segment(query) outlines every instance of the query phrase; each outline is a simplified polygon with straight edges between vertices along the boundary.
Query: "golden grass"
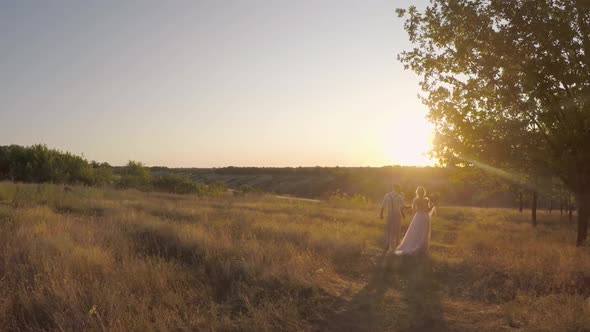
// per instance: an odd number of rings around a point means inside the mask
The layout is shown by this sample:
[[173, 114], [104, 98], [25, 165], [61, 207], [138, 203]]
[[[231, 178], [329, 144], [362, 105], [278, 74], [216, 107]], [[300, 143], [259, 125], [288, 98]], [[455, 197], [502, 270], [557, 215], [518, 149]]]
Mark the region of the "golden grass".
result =
[[433, 220], [431, 257], [401, 259], [381, 252], [383, 226], [374, 207], [286, 200], [267, 196], [239, 197], [226, 196], [205, 198], [78, 187], [66, 192], [59, 186], [0, 183], [0, 330], [96, 330], [313, 331], [505, 331], [517, 329], [524, 331], [590, 331], [590, 250], [573, 246], [575, 236], [572, 225], [558, 215], [540, 214], [540, 224], [536, 230], [528, 224], [526, 215], [504, 209], [442, 208]]

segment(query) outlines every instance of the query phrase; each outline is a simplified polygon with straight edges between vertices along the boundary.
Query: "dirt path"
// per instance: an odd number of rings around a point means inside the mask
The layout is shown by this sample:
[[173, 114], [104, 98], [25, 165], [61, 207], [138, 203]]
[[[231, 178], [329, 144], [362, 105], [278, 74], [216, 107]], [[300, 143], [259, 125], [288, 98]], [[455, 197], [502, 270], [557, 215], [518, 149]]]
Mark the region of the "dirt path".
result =
[[448, 327], [443, 315], [443, 305], [441, 299], [441, 288], [434, 275], [433, 262], [429, 257], [415, 258], [401, 258], [389, 253], [376, 258], [376, 264], [363, 288], [351, 298], [331, 317], [327, 321], [322, 330], [329, 331], [447, 331]]
[[321, 202], [321, 200], [304, 198], [295, 197], [287, 196], [275, 195], [274, 197], [279, 199], [290, 200], [306, 202], [319, 203]]
[[[369, 271], [363, 288], [350, 298], [343, 299], [342, 304], [332, 316], [328, 317], [319, 330], [324, 331], [395, 331], [399, 332], [442, 331], [471, 331], [482, 321], [490, 321], [490, 327], [484, 331], [503, 331], [507, 328], [493, 319], [499, 315], [497, 309], [459, 297], [451, 292], [448, 282], [453, 276], [464, 275], [467, 271], [450, 269], [445, 262], [429, 257], [397, 257], [391, 252], [385, 253], [381, 252], [372, 257], [374, 267]], [[435, 242], [430, 250], [443, 250], [444, 255], [462, 255], [455, 245], [457, 234], [461, 227], [457, 225], [453, 225], [445, 230], [433, 235]]]

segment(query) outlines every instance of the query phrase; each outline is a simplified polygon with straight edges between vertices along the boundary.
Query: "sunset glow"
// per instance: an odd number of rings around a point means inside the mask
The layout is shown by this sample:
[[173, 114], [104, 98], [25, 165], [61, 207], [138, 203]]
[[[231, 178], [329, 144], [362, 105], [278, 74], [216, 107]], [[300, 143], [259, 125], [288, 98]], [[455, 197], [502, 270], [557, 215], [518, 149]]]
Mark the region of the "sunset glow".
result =
[[433, 163], [427, 156], [432, 134], [431, 125], [425, 120], [426, 110], [417, 97], [419, 87], [417, 78], [396, 60], [396, 55], [409, 46], [403, 27], [394, 10], [411, 4], [423, 6], [426, 1], [378, 1], [342, 4], [338, 1], [260, 2], [255, 6], [245, 2], [228, 2], [222, 6], [214, 2], [145, 3], [140, 6], [131, 2], [102, 1], [93, 3], [28, 4], [19, 2], [0, 8], [0, 44], [6, 52], [0, 61], [0, 98], [3, 102], [0, 126], [0, 140], [5, 144], [29, 145], [39, 143], [117, 165], [136, 159], [150, 165], [181, 167], [260, 166], [341, 166], [428, 165]]

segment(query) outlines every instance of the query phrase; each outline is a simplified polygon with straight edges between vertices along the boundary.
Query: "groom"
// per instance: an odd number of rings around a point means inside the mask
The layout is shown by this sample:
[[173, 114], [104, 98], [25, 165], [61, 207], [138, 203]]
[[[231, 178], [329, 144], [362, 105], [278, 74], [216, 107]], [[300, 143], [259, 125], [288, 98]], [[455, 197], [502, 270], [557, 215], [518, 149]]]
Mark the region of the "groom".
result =
[[380, 219], [383, 219], [384, 210], [387, 210], [387, 217], [385, 235], [385, 251], [389, 250], [393, 239], [395, 248], [399, 245], [401, 229], [401, 219], [406, 216], [403, 214], [404, 200], [401, 192], [401, 188], [398, 184], [394, 184], [392, 191], [386, 194], [383, 200], [380, 212]]

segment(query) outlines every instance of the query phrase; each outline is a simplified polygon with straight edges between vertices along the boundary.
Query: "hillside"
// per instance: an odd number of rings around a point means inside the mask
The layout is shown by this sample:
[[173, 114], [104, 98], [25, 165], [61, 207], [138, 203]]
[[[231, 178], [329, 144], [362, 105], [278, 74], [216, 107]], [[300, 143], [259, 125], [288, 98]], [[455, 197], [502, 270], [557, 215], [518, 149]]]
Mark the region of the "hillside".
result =
[[[530, 206], [531, 188], [526, 183], [526, 176], [520, 175], [509, 181], [472, 166], [447, 168], [398, 166], [379, 167], [313, 167], [279, 168], [228, 167], [211, 169], [151, 167], [148, 171], [141, 162], [129, 161], [126, 166], [112, 167], [107, 163], [89, 161], [82, 157], [41, 145], [26, 146], [10, 145], [0, 147], [0, 180], [30, 183], [82, 184], [92, 186], [110, 186], [177, 193], [203, 193], [207, 191], [222, 191], [226, 188], [241, 191], [253, 191], [317, 199], [327, 199], [335, 193], [361, 196], [371, 201], [379, 201], [395, 182], [400, 184], [403, 192], [411, 198], [417, 186], [424, 186], [430, 194], [443, 204], [494, 207], [515, 207], [519, 201]], [[549, 177], [544, 179], [538, 178], [536, 186], [540, 199], [539, 206], [556, 208], [567, 201], [572, 202], [572, 195], [560, 183]]]
[[279, 199], [263, 195], [239, 196], [192, 196], [92, 188], [0, 183], [0, 330], [198, 330], [223, 331], [509, 331], [516, 329], [528, 331], [587, 331], [590, 327], [590, 308], [586, 300], [590, 295], [590, 250], [572, 246], [575, 234], [567, 219], [541, 212], [538, 229], [531, 228], [526, 217], [507, 209], [441, 208], [433, 220], [431, 257], [401, 259], [381, 251], [383, 224], [376, 217], [377, 205], [358, 206]]
[[[173, 173], [185, 176], [196, 182], [208, 183], [219, 182], [232, 189], [240, 189], [243, 185], [263, 192], [300, 197], [325, 199], [337, 191], [350, 195], [359, 194], [378, 202], [394, 183], [400, 184], [403, 191], [408, 197], [412, 197], [417, 186], [424, 186], [430, 194], [438, 196], [441, 202], [448, 205], [490, 206], [513, 207], [517, 205], [513, 194], [505, 190], [501, 190], [487, 194], [488, 189], [480, 186], [481, 178], [469, 179], [461, 178], [462, 170], [437, 167], [389, 166], [385, 167], [319, 167], [275, 168], [230, 167], [209, 169], [197, 168], [177, 168], [155, 167], [151, 168], [153, 174], [157, 175]], [[540, 206], [549, 206], [549, 197], [541, 196]]]

